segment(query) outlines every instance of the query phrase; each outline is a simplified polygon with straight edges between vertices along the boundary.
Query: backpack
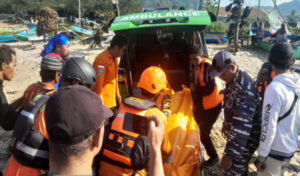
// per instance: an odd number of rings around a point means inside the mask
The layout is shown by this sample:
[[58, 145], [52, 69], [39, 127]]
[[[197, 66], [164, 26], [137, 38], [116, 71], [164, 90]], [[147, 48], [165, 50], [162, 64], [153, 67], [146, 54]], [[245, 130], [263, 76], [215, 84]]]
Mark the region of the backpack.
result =
[[48, 92], [52, 90], [45, 90], [40, 93], [33, 98], [22, 110], [16, 120], [14, 129], [12, 139], [9, 146], [10, 151], [16, 160], [23, 165], [29, 167], [47, 170], [49, 169], [49, 153], [48, 142], [35, 128], [35, 120], [37, 112], [42, 108], [42, 106], [46, 104], [51, 95], [43, 95]]

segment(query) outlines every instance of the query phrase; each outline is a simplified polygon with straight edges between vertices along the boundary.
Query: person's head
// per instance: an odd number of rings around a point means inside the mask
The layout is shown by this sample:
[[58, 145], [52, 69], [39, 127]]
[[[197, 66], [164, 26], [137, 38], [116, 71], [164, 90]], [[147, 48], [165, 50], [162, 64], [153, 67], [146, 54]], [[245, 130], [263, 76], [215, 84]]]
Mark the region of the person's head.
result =
[[292, 46], [288, 43], [285, 43], [281, 42], [283, 43], [278, 43], [273, 46], [270, 53], [268, 61], [272, 65], [272, 69], [278, 74], [280, 72], [285, 72], [289, 70], [290, 70], [291, 66], [295, 63], [295, 59], [293, 54], [293, 50]]
[[285, 29], [285, 24], [283, 22], [281, 25], [281, 29]]
[[63, 67], [62, 72], [63, 79], [64, 81], [62, 86], [74, 85], [79, 84], [79, 85], [83, 85], [91, 89], [94, 87], [96, 80], [96, 73], [92, 65], [87, 61], [83, 58], [79, 57], [73, 57], [69, 59], [66, 62]]
[[41, 75], [42, 82], [50, 82], [57, 83], [59, 80], [61, 76], [61, 72], [63, 65], [61, 61], [56, 57], [52, 56], [44, 56], [42, 59], [41, 64], [40, 77]]
[[127, 43], [127, 39], [124, 37], [120, 35], [115, 35], [112, 40], [110, 44], [109, 49], [111, 54], [114, 58], [119, 57], [121, 57], [124, 53], [126, 49]]
[[159, 95], [162, 91], [167, 89], [168, 88], [168, 84], [166, 75], [162, 69], [158, 67], [154, 66], [150, 67], [148, 67], [148, 68], [144, 70], [137, 85], [137, 87], [138, 87], [142, 89], [142, 94], [147, 97], [150, 98], [151, 98], [151, 94], [154, 98], [155, 95]]
[[225, 51], [219, 51], [214, 57], [212, 63], [211, 71], [210, 76], [213, 77], [218, 77], [227, 83], [232, 82], [236, 74], [237, 70], [237, 65], [236, 65], [234, 56], [229, 52]]
[[113, 116], [112, 111], [103, 105], [101, 100], [97, 94], [85, 87], [80, 85], [76, 85], [72, 86], [64, 87], [50, 97], [46, 105], [45, 114], [45, 120], [49, 139], [50, 161], [52, 166], [57, 167], [63, 167], [73, 161], [88, 160], [92, 162], [93, 158], [99, 153], [103, 142], [104, 126], [108, 119]]
[[189, 47], [189, 52], [190, 62], [195, 66], [199, 66], [203, 60], [204, 59], [200, 57], [199, 54], [199, 48], [194, 46], [190, 46], [192, 47]]
[[16, 53], [10, 46], [6, 45], [1, 45], [0, 48], [0, 62], [1, 66], [0, 71], [0, 79], [3, 80], [8, 80], [8, 81], [12, 80], [13, 77], [15, 73], [16, 67], [17, 62]]
[[41, 54], [39, 55], [44, 56], [45, 56], [52, 52], [56, 53], [57, 54], [63, 58], [66, 58], [68, 55], [70, 51], [69, 50], [70, 44], [70, 40], [66, 35], [62, 34], [58, 34], [52, 38], [44, 48]]

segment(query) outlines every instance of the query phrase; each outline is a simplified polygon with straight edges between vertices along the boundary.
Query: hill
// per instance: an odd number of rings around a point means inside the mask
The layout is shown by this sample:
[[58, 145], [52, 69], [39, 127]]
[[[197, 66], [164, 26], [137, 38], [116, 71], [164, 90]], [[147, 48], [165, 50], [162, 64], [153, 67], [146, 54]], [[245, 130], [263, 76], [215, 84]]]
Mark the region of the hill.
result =
[[282, 4], [278, 6], [278, 7], [282, 13], [285, 17], [289, 15], [291, 10], [294, 10], [292, 9], [296, 10], [298, 16], [300, 16], [300, 0], [293, 0], [293, 1], [285, 3]]
[[195, 0], [184, 0], [186, 1], [178, 0], [140, 0], [140, 4], [141, 3], [143, 7], [147, 8], [162, 7], [171, 7], [175, 6], [178, 7], [183, 6], [187, 8], [193, 8]]

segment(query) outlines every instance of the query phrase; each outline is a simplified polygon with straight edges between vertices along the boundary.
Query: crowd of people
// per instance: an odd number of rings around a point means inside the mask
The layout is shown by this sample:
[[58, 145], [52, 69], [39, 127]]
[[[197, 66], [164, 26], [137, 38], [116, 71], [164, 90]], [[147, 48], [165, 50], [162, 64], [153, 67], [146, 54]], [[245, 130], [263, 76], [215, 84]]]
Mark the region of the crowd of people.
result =
[[[41, 53], [40, 76], [42, 80], [29, 86], [21, 97], [12, 104], [8, 104], [3, 89], [3, 81], [11, 81], [15, 72], [17, 61], [16, 53], [12, 48], [6, 45], [0, 46], [0, 95], [1, 99], [0, 110], [0, 126], [6, 130], [14, 130], [9, 148], [12, 155], [3, 176], [54, 175], [141, 175], [160, 176], [164, 175], [163, 163], [172, 160], [172, 147], [165, 129], [168, 124], [168, 116], [172, 113], [170, 109], [172, 103], [171, 99], [173, 91], [168, 82], [165, 72], [157, 66], [151, 66], [144, 70], [136, 86], [142, 91], [140, 97], [130, 96], [121, 100], [118, 84], [119, 57], [123, 55], [127, 47], [127, 40], [125, 36], [116, 35], [112, 40], [110, 46], [96, 57], [93, 64], [80, 57], [68, 57], [70, 45], [70, 39], [65, 34], [59, 34], [50, 40]], [[200, 168], [214, 166], [220, 160], [210, 136], [211, 128], [224, 108], [224, 119], [222, 133], [227, 142], [220, 163], [220, 169], [223, 175], [233, 176], [243, 176], [248, 175], [249, 162], [256, 150], [259, 155], [255, 163], [259, 175], [268, 176], [284, 175], [288, 164], [298, 147], [298, 133], [300, 129], [300, 105], [299, 101], [300, 91], [300, 77], [292, 66], [295, 62], [292, 45], [284, 42], [279, 42], [273, 46], [267, 62], [263, 65], [255, 81], [237, 65], [235, 58], [230, 52], [224, 51], [217, 52], [212, 61], [201, 56], [196, 47], [189, 47], [190, 62], [195, 70], [197, 81], [189, 85], [192, 93], [194, 117], [199, 127], [201, 140], [209, 157]], [[139, 128], [148, 129], [143, 135], [123, 127], [128, 125], [126, 119], [131, 115], [139, 115], [147, 119], [146, 124], [134, 124]]]

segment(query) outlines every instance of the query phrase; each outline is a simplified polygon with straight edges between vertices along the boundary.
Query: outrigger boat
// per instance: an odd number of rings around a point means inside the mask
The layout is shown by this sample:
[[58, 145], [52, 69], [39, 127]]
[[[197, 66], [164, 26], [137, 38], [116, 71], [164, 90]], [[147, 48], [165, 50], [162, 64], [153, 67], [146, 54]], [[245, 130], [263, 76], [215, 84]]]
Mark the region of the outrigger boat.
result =
[[12, 35], [0, 35], [0, 43], [6, 43], [15, 41], [14, 36]]
[[77, 26], [71, 26], [71, 28], [70, 26], [71, 30], [77, 33], [87, 35], [93, 35], [93, 31], [81, 28]]

